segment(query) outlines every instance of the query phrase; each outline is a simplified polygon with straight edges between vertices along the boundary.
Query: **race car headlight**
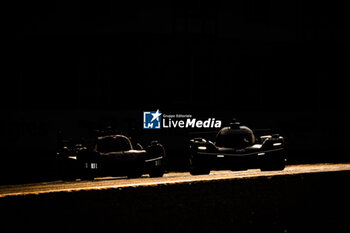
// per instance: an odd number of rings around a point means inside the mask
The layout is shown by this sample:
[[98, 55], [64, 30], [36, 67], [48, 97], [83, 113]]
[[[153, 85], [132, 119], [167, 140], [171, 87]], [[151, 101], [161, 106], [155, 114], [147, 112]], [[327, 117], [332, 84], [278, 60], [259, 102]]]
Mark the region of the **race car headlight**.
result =
[[198, 149], [201, 150], [206, 150], [208, 148], [205, 146], [198, 146]]
[[277, 143], [273, 143], [273, 146], [281, 146], [283, 144], [279, 142]]

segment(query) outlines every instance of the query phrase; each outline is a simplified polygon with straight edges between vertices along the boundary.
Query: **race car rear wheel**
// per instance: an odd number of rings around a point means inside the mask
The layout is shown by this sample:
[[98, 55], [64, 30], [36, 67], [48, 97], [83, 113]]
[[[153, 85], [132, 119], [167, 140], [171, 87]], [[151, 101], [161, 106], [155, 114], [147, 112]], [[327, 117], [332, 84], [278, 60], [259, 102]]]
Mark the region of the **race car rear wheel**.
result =
[[210, 174], [210, 170], [209, 169], [201, 168], [191, 168], [190, 166], [190, 170], [189, 170], [191, 175], [206, 175]]
[[72, 181], [76, 180], [77, 176], [77, 170], [76, 166], [75, 161], [73, 161], [65, 159], [65, 160], [60, 161], [60, 178], [64, 181]]
[[275, 159], [277, 160], [273, 160], [268, 162], [267, 161], [263, 164], [262, 165], [260, 169], [262, 171], [275, 171], [284, 170], [285, 168], [285, 160], [283, 159]]
[[140, 178], [142, 176], [142, 172], [140, 171], [131, 171], [133, 172], [128, 172], [130, 173], [126, 176], [129, 178]]
[[163, 177], [164, 173], [164, 169], [162, 167], [160, 168], [155, 168], [152, 170], [151, 170], [149, 174], [151, 178], [159, 177]]
[[79, 178], [82, 180], [94, 180], [94, 176], [91, 174], [84, 174]]
[[191, 175], [206, 175], [210, 174], [210, 169], [208, 168], [201, 167], [197, 165], [195, 160], [192, 155], [191, 157], [190, 155], [189, 162], [189, 171]]
[[69, 174], [61, 174], [61, 176], [60, 176], [62, 181], [75, 181], [76, 180], [76, 176]]

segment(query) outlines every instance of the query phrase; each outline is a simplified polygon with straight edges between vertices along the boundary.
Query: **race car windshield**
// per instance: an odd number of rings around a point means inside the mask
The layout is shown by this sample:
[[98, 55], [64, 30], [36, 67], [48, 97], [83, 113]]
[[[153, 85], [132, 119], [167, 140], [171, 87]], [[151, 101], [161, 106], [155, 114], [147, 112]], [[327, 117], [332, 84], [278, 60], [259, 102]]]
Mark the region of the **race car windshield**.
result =
[[125, 138], [117, 137], [118, 138], [110, 137], [109, 138], [105, 138], [98, 141], [97, 147], [98, 151], [103, 152], [117, 152], [126, 151], [131, 149], [130, 144]]
[[218, 134], [216, 140], [216, 145], [220, 147], [237, 148], [243, 148], [249, 146], [253, 144], [253, 137], [250, 133], [246, 132], [236, 132], [234, 133], [222, 134]]

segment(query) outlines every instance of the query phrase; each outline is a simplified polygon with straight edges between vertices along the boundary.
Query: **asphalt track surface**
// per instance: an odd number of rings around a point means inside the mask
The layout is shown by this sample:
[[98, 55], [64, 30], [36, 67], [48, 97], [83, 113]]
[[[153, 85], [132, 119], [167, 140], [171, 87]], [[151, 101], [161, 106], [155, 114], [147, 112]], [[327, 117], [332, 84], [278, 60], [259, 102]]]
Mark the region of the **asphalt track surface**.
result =
[[193, 176], [186, 172], [171, 172], [166, 174], [161, 178], [151, 178], [147, 175], [143, 175], [141, 178], [131, 179], [124, 177], [106, 177], [96, 178], [92, 181], [83, 180], [69, 181], [55, 181], [16, 185], [8, 185], [0, 186], [0, 197], [35, 194], [58, 192], [71, 192], [85, 190], [121, 189], [125, 187], [151, 186], [158, 185], [166, 185], [182, 183], [209, 182], [215, 180], [247, 179], [255, 177], [267, 177], [289, 175], [294, 175], [308, 173], [319, 173], [341, 171], [350, 171], [350, 163], [343, 163], [339, 164], [316, 164], [294, 165], [287, 166], [283, 171], [265, 171], [263, 172], [258, 169], [254, 169], [242, 171], [213, 171], [208, 175], [203, 175]]

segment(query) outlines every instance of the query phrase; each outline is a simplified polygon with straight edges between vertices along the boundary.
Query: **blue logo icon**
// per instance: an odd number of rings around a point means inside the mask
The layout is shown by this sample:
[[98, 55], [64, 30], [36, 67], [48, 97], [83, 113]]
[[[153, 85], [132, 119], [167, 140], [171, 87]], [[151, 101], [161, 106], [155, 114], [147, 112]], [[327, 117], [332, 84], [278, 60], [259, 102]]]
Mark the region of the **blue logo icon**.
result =
[[158, 109], [157, 111], [147, 111], [143, 112], [143, 128], [146, 129], [160, 129], [161, 127], [161, 114]]

